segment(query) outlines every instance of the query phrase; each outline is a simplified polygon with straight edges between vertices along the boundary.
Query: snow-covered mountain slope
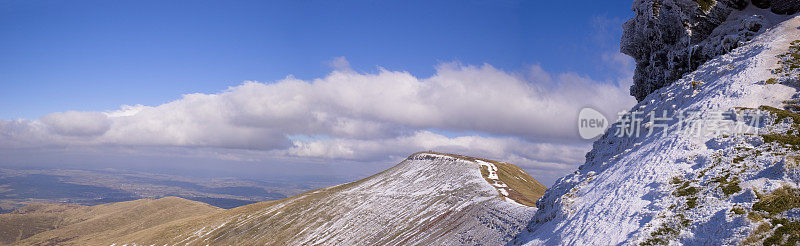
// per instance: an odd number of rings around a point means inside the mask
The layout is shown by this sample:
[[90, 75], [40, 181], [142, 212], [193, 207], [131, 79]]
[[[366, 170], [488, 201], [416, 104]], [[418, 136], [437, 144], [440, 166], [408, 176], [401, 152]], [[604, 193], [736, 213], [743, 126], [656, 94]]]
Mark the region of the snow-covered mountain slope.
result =
[[422, 152], [413, 155], [395, 167], [359, 181], [309, 192], [282, 200], [252, 204], [193, 219], [184, 220], [138, 232], [103, 243], [121, 245], [186, 245], [295, 245], [314, 244], [337, 245], [389, 245], [412, 244], [475, 245], [495, 245], [507, 243], [526, 226], [537, 208], [521, 204], [532, 204], [544, 193], [545, 187], [514, 165], [477, 158], [429, 152]]
[[[624, 120], [613, 125], [593, 146], [584, 165], [572, 174], [558, 180], [537, 203], [539, 209], [527, 229], [514, 240], [513, 244], [545, 245], [564, 244], [577, 245], [652, 244], [727, 245], [736, 244], [797, 245], [800, 238], [800, 167], [800, 114], [795, 113], [799, 108], [800, 40], [800, 21], [800, 17], [793, 17], [771, 28], [729, 53], [712, 59], [674, 83], [652, 92], [630, 111], [640, 113], [640, 121], [629, 125], [641, 127], [641, 136], [617, 136], [617, 129], [632, 129]], [[662, 119], [648, 117], [651, 112]]]

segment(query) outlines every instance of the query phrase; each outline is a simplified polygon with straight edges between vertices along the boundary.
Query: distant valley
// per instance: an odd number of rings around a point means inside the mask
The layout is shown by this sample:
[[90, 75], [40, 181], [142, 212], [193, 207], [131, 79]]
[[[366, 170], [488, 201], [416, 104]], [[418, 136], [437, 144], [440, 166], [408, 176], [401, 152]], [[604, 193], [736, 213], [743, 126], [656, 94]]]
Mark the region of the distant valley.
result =
[[0, 212], [7, 213], [17, 208], [33, 203], [66, 203], [84, 205], [95, 205], [113, 202], [119, 202], [147, 198], [153, 199], [172, 196], [203, 202], [219, 208], [232, 208], [257, 202], [281, 199], [310, 190], [338, 184], [336, 180], [309, 180], [301, 182], [297, 181], [292, 182], [284, 180], [257, 180], [234, 178], [203, 178], [111, 169], [99, 170], [20, 170], [0, 168]]

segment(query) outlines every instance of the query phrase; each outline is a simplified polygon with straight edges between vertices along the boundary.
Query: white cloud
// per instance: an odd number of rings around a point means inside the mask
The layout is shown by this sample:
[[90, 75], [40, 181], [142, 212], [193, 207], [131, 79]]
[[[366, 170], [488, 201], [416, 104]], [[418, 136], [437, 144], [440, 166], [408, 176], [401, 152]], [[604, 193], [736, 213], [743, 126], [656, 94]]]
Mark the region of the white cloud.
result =
[[[421, 79], [406, 72], [381, 69], [373, 73], [359, 73], [352, 70], [344, 58], [337, 58], [331, 64], [337, 69], [325, 77], [309, 81], [299, 80], [291, 77], [270, 83], [247, 82], [215, 94], [188, 94], [177, 100], [157, 106], [125, 106], [113, 112], [68, 112], [48, 114], [35, 121], [21, 120], [0, 120], [0, 146], [11, 147], [62, 146], [147, 146], [200, 147], [254, 150], [271, 155], [307, 158], [374, 160], [426, 150], [436, 150], [478, 155], [506, 160], [525, 166], [562, 172], [581, 162], [588, 144], [577, 144], [576, 115], [582, 107], [591, 106], [612, 117], [619, 111], [630, 107], [635, 101], [628, 95], [623, 76], [617, 81], [599, 82], [574, 73], [550, 74], [538, 66], [532, 66], [526, 71], [515, 73], [499, 70], [489, 65], [467, 66], [450, 63], [440, 65], [433, 76]], [[452, 132], [467, 132], [476, 133], [450, 137], [434, 133], [430, 129]], [[626, 60], [609, 56], [608, 61], [624, 64]], [[293, 139], [292, 136], [311, 136], [306, 139]]]
[[342, 71], [351, 70], [353, 70], [352, 69], [348, 60], [344, 57], [336, 57], [330, 61], [329, 65], [336, 70]]
[[364, 160], [383, 159], [386, 155], [397, 156], [403, 156], [414, 152], [426, 150], [433, 150], [454, 153], [461, 153], [503, 159], [534, 159], [544, 161], [567, 163], [575, 163], [582, 162], [582, 157], [586, 150], [584, 145], [541, 143], [533, 143], [513, 137], [495, 137], [469, 136], [449, 137], [428, 131], [418, 131], [413, 134], [396, 138], [367, 140], [345, 139], [329, 139], [306, 141], [295, 141], [294, 146], [286, 151], [291, 155], [304, 157], [358, 159]]
[[86, 112], [69, 111], [65, 112], [61, 112], [51, 113], [43, 116], [38, 120], [43, 123], [56, 134], [67, 136], [89, 136], [89, 137], [101, 135], [110, 129], [110, 122], [105, 114], [97, 112]]

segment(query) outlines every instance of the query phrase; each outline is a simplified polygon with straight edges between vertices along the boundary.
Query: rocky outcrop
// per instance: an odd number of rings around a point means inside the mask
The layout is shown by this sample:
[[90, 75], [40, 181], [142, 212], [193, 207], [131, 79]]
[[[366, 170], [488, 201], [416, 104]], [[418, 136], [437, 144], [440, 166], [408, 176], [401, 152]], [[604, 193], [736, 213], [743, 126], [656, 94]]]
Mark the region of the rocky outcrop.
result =
[[[748, 41], [774, 23], [766, 15], [778, 14], [783, 15], [796, 14], [800, 9], [800, 0], [750, 0], [635, 0], [633, 7], [636, 16], [625, 23], [620, 52], [633, 56], [637, 64], [634, 79], [634, 84], [629, 91], [639, 102], [650, 93], [675, 81], [685, 74], [694, 70], [705, 62], [717, 56], [727, 53]], [[770, 10], [758, 11], [758, 8]]]
[[773, 13], [787, 15], [797, 13], [800, 9], [800, 0], [785, 0], [777, 1], [779, 0], [774, 0], [772, 1], [768, 1], [772, 3], [771, 4], [770, 9]]

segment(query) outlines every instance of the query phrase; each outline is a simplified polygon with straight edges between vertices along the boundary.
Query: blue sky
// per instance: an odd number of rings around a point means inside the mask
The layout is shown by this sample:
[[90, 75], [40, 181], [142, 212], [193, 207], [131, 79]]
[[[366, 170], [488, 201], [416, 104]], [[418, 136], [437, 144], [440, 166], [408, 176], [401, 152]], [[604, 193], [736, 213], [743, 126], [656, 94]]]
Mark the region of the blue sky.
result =
[[121, 105], [156, 105], [177, 99], [185, 93], [214, 93], [247, 80], [270, 82], [292, 75], [301, 79], [320, 78], [331, 71], [328, 62], [336, 57], [345, 56], [355, 70], [369, 72], [381, 67], [409, 72], [418, 76], [429, 76], [435, 72], [434, 66], [443, 61], [477, 65], [487, 63], [501, 69], [515, 71], [532, 64], [539, 64], [546, 70], [556, 73], [570, 71], [601, 79], [610, 76], [607, 67], [598, 65], [601, 53], [616, 49], [620, 30], [618, 26], [632, 15], [630, 0], [604, 1], [112, 1], [4, 1], [0, 4], [0, 119], [28, 118], [35, 119], [47, 113], [70, 110], [106, 111], [116, 109]]
[[137, 166], [207, 173], [235, 170], [258, 175], [294, 175], [299, 170], [310, 175], [339, 175], [358, 179], [384, 169], [416, 151], [431, 150], [505, 160], [523, 167], [546, 185], [580, 165], [592, 143], [579, 138], [574, 124], [581, 107], [591, 106], [612, 117], [636, 102], [627, 93], [633, 73], [633, 60], [618, 51], [622, 23], [633, 15], [630, 0], [606, 1], [74, 1], [0, 1], [0, 157], [0, 166], [119, 167]]

